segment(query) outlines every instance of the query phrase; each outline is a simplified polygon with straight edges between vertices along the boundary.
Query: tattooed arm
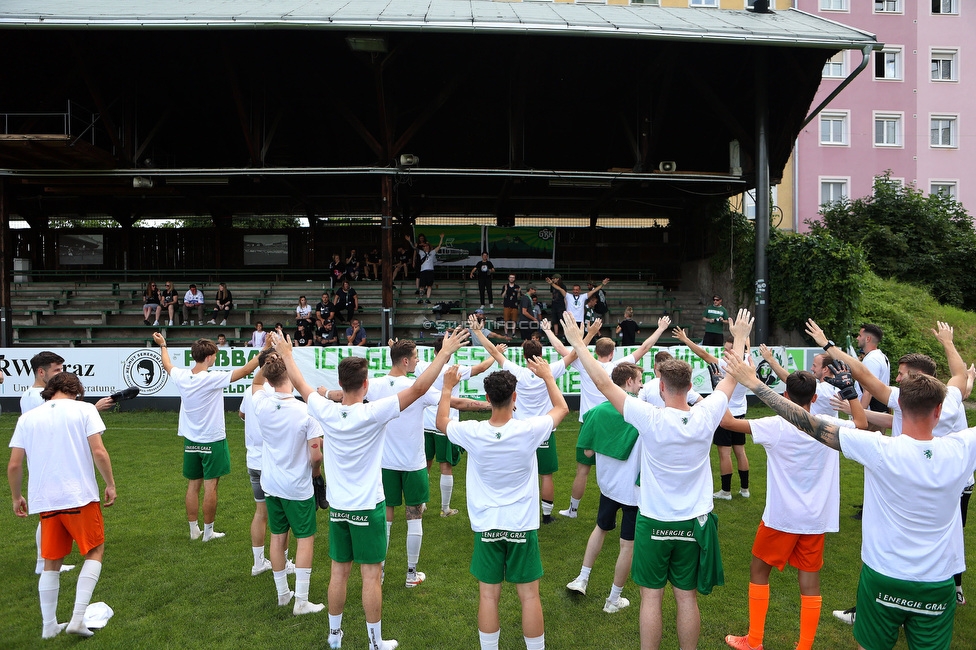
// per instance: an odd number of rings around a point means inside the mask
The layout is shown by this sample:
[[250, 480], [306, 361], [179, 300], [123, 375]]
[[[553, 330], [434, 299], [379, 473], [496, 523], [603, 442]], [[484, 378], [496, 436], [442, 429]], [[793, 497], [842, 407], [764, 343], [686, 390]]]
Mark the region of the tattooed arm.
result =
[[823, 421], [770, 389], [758, 379], [753, 368], [733, 355], [726, 355], [726, 361], [727, 365], [726, 372], [754, 393], [760, 399], [777, 413], [791, 424], [823, 444], [840, 452], [839, 429], [837, 425]]

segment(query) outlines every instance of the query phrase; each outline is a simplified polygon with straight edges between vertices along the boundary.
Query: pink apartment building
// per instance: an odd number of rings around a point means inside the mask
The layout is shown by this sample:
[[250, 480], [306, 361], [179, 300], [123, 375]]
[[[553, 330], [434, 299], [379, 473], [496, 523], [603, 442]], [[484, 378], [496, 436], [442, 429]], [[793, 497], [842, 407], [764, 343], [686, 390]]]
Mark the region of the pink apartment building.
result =
[[[886, 45], [882, 51], [873, 53], [867, 67], [799, 134], [793, 156], [797, 194], [791, 201], [797, 230], [808, 231], [805, 220], [816, 218], [820, 204], [845, 196], [860, 197], [871, 193], [873, 177], [890, 168], [893, 179], [914, 184], [925, 193], [948, 192], [968, 207], [970, 213], [976, 215], [976, 59], [970, 58], [976, 47], [976, 3], [970, 0], [795, 0], [796, 9], [873, 33]], [[860, 64], [861, 53], [851, 51], [837, 55], [825, 65], [823, 81], [812, 106], [816, 106]], [[778, 203], [788, 200], [781, 191]]]

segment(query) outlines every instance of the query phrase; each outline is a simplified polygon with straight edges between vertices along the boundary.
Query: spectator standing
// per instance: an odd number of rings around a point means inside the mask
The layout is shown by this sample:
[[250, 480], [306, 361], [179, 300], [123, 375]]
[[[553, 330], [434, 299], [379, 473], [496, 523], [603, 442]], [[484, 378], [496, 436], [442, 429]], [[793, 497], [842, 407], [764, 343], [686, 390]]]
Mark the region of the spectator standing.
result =
[[218, 290], [215, 297], [216, 305], [213, 311], [212, 318], [208, 323], [212, 325], [216, 324], [217, 319], [221, 318], [220, 325], [222, 326], [226, 325], [233, 306], [233, 301], [232, 294], [227, 288], [226, 283], [221, 282], [218, 286]]
[[155, 313], [155, 322], [151, 323], [152, 326], [158, 326], [161, 312], [161, 298], [157, 286], [155, 282], [150, 282], [144, 292], [143, 308], [144, 318], [144, 324], [149, 326], [150, 322], [149, 318], [151, 314]]
[[565, 292], [565, 287], [561, 279], [561, 275], [557, 273], [551, 276], [553, 282], [550, 286], [551, 300], [551, 312], [550, 319], [552, 330], [557, 336], [561, 330], [562, 314], [566, 311]]
[[562, 294], [565, 300], [566, 310], [572, 314], [574, 320], [580, 328], [584, 324], [586, 303], [590, 295], [602, 290], [609, 282], [609, 278], [605, 278], [602, 283], [585, 294], [581, 293], [581, 288], [579, 284], [573, 284], [571, 292], [567, 292], [561, 283], [555, 283], [552, 278], [546, 278], [546, 282]]
[[530, 285], [520, 299], [519, 306], [519, 312], [518, 327], [520, 335], [523, 341], [530, 339], [531, 335], [533, 329], [538, 329], [538, 324], [539, 320], [535, 314], [533, 298], [536, 293], [535, 287]]
[[[60, 373], [51, 378], [41, 395], [48, 400], [51, 408], [37, 408], [21, 416], [9, 445], [11, 450], [8, 474], [14, 513], [19, 517], [42, 513], [41, 542], [45, 565], [38, 582], [38, 589], [42, 619], [42, 638], [47, 639], [57, 635], [66, 627], [56, 621], [61, 566], [75, 541], [86, 560], [78, 576], [73, 614], [66, 628], [67, 633], [85, 637], [94, 635], [84, 623], [84, 615], [101, 572], [104, 549], [104, 531], [95, 472], [96, 467], [105, 482], [105, 506], [110, 507], [116, 499], [116, 488], [109, 455], [103, 444], [101, 436], [105, 428], [95, 406], [76, 399], [84, 395], [84, 387], [73, 373]], [[22, 496], [23, 466], [26, 458], [28, 472], [28, 500]]]
[[521, 288], [516, 282], [516, 278], [515, 274], [509, 274], [507, 284], [502, 288], [503, 311], [503, 317], [506, 335], [514, 335], [519, 317], [519, 303]]
[[728, 313], [722, 304], [723, 298], [717, 294], [712, 297], [712, 305], [706, 309], [703, 315], [702, 321], [706, 323], [705, 330], [701, 345], [714, 346], [723, 346], [725, 342], [724, 328], [728, 318]]
[[[486, 302], [490, 308], [494, 308], [493, 301], [493, 294], [491, 281], [494, 271], [494, 267], [487, 252], [483, 252], [480, 260], [471, 271], [469, 278], [477, 276], [480, 300], [480, 309], [484, 310]], [[486, 294], [488, 299], [486, 300]]]
[[637, 323], [633, 319], [633, 307], [627, 306], [624, 312], [624, 319], [618, 323], [615, 332], [621, 339], [621, 346], [632, 346], [636, 344], [636, 336], [640, 331]]
[[338, 318], [340, 312], [344, 311], [346, 321], [351, 322], [354, 314], [359, 308], [359, 302], [357, 293], [355, 289], [350, 287], [349, 280], [344, 280], [340, 289], [335, 292], [335, 313]]
[[[202, 292], [198, 290], [196, 284], [190, 284], [189, 289], [185, 294], [183, 299], [182, 310], [183, 325], [195, 325], [198, 320], [203, 325], [204, 296]], [[192, 320], [189, 319], [189, 311], [191, 308], [195, 309], [197, 314], [197, 320]]]
[[178, 294], [173, 286], [172, 282], [166, 282], [165, 287], [160, 295], [161, 300], [160, 304], [161, 310], [167, 310], [169, 318], [168, 321], [168, 326], [173, 326], [176, 306], [179, 304]]
[[421, 264], [420, 255], [423, 245], [427, 243], [427, 239], [424, 233], [418, 233], [416, 245], [407, 234], [405, 238], [413, 250], [412, 263], [414, 267], [415, 275], [415, 284], [416, 288], [415, 295], [421, 295], [420, 286], [420, 280]]
[[367, 343], [367, 337], [364, 328], [362, 328], [360, 322], [357, 318], [353, 318], [345, 333], [346, 341], [346, 345], [351, 346], [365, 346]]
[[255, 322], [255, 329], [248, 344], [248, 346], [260, 349], [264, 347], [267, 334], [264, 330], [262, 321]]
[[422, 250], [418, 251], [418, 255], [421, 265], [419, 284], [420, 284], [421, 296], [418, 300], [418, 304], [424, 303], [430, 304], [430, 298], [434, 280], [434, 272], [437, 252], [443, 244], [444, 238], [444, 234], [442, 233], [437, 247], [432, 249], [429, 243], [422, 244]]

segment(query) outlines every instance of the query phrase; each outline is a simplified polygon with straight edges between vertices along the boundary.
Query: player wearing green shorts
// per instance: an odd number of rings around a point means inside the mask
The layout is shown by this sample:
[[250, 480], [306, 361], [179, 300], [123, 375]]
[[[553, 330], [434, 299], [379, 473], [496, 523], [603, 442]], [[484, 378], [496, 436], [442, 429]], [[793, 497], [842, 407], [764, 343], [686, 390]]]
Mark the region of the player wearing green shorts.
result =
[[[213, 530], [217, 506], [217, 490], [219, 478], [230, 473], [230, 458], [226, 440], [223, 400], [223, 389], [233, 383], [250, 375], [258, 366], [257, 350], [244, 366], [231, 372], [209, 371], [216, 361], [217, 345], [209, 339], [199, 339], [191, 345], [192, 368], [178, 368], [173, 365], [163, 335], [156, 331], [152, 337], [160, 348], [162, 366], [172, 379], [181, 397], [178, 430], [178, 435], [185, 438], [183, 473], [188, 482], [185, 504], [191, 540], [203, 538], [204, 542], [225, 536]], [[200, 489], [204, 491], [203, 510], [204, 530], [199, 529]]]
[[[691, 388], [691, 366], [684, 361], [670, 360], [660, 364], [661, 391], [666, 407], [658, 408], [628, 394], [613, 382], [602, 364], [587, 353], [580, 328], [570, 319], [564, 319], [564, 330], [584, 369], [598, 389], [631, 426], [638, 430], [641, 447], [641, 481], [631, 574], [641, 590], [640, 631], [642, 650], [652, 650], [660, 647], [662, 632], [662, 605], [665, 584], [671, 582], [677, 606], [677, 632], [679, 648], [696, 648], [700, 632], [700, 615], [697, 602], [697, 590], [708, 594], [713, 586], [724, 584], [713, 509], [709, 455], [713, 431], [726, 411], [729, 398], [737, 383], [730, 375], [724, 378], [713, 393], [693, 407], [687, 404], [687, 393]], [[749, 312], [742, 312], [731, 329], [736, 337], [735, 348], [741, 355], [752, 324]]]
[[[337, 404], [316, 392], [304, 378], [293, 357], [290, 338], [275, 343], [275, 347], [284, 361], [291, 382], [308, 405], [309, 414], [319, 422], [324, 431], [324, 458], [327, 478], [327, 496], [330, 506], [329, 552], [332, 564], [328, 598], [329, 626], [328, 644], [330, 648], [341, 648], [343, 633], [341, 626], [348, 581], [354, 561], [360, 563], [362, 578], [362, 597], [370, 650], [390, 650], [398, 645], [396, 641], [382, 639], [382, 597], [381, 576], [386, 544], [383, 514], [385, 503], [381, 474], [383, 443], [387, 433], [387, 424], [426, 393], [448, 359], [468, 338], [466, 331], [455, 335], [447, 335], [442, 348], [431, 367], [410, 386], [392, 396], [363, 404], [369, 386], [367, 360], [361, 357], [345, 357], [338, 366], [338, 381], [343, 392], [341, 402]], [[390, 429], [391, 436], [405, 435], [398, 430]]]
[[[285, 606], [295, 597], [293, 615], [321, 612], [324, 604], [309, 602], [308, 597], [316, 527], [314, 491], [312, 483], [312, 469], [322, 462], [322, 430], [318, 422], [309, 416], [306, 404], [295, 399], [285, 364], [277, 354], [271, 354], [255, 376], [252, 387], [253, 413], [261, 432], [263, 444], [260, 485], [265, 497], [271, 536], [270, 557], [279, 606]], [[293, 532], [297, 541], [295, 564], [295, 590], [291, 591], [288, 584], [286, 559], [289, 531]], [[274, 394], [265, 391], [265, 380], [274, 388]]]
[[[943, 649], [950, 648], [955, 610], [954, 574], [965, 568], [962, 527], [957, 498], [976, 466], [976, 429], [967, 429], [939, 437], [933, 435], [947, 392], [946, 386], [932, 376], [914, 373], [902, 378], [898, 402], [902, 412], [902, 435], [889, 437], [855, 429], [843, 429], [809, 414], [771, 391], [756, 377], [753, 369], [738, 362], [730, 364], [729, 372], [779, 414], [812, 437], [864, 466], [864, 496], [861, 555], [863, 565], [858, 588], [854, 635], [860, 647], [871, 650], [893, 648], [902, 627], [910, 648]], [[938, 336], [943, 343], [951, 366], [957, 363], [958, 354], [951, 343], [952, 329], [940, 322]], [[807, 332], [820, 329], [809, 320]]]
[[536, 355], [528, 360], [529, 367], [537, 378], [544, 382], [553, 407], [543, 415], [521, 420], [514, 419], [513, 412], [517, 399], [516, 378], [511, 372], [503, 370], [492, 373], [483, 380], [486, 397], [492, 408], [491, 419], [461, 422], [450, 418], [451, 391], [460, 380], [457, 367], [449, 369], [445, 375], [437, 416], [437, 429], [444, 431], [452, 442], [465, 448], [468, 453], [466, 476], [467, 507], [475, 538], [470, 572], [479, 580], [479, 601], [478, 624], [481, 650], [497, 650], [500, 636], [498, 605], [503, 581], [515, 582], [522, 607], [522, 628], [527, 650], [543, 650], [545, 646], [544, 622], [539, 590], [542, 568], [537, 535], [539, 524], [537, 462], [534, 451], [550, 434], [568, 413], [568, 407], [546, 362]]
[[[491, 342], [482, 330], [482, 322], [473, 315], [469, 319], [469, 328], [478, 337], [478, 341], [500, 365], [502, 369], [507, 370], [515, 376], [518, 382], [518, 406], [513, 417], [520, 420], [544, 415], [553, 408], [546, 384], [526, 368], [507, 359], [501, 350]], [[536, 451], [539, 477], [542, 514], [542, 523], [547, 524], [553, 521], [552, 513], [554, 496], [553, 473], [558, 470], [558, 458], [556, 446], [555, 430], [552, 430]], [[575, 352], [567, 351], [565, 356], [550, 366], [550, 372], [556, 380], [564, 374], [568, 366], [575, 358]], [[539, 340], [529, 339], [522, 342], [523, 355], [526, 360], [542, 356], [543, 351]], [[541, 326], [545, 331], [549, 328], [549, 322], [543, 319]]]

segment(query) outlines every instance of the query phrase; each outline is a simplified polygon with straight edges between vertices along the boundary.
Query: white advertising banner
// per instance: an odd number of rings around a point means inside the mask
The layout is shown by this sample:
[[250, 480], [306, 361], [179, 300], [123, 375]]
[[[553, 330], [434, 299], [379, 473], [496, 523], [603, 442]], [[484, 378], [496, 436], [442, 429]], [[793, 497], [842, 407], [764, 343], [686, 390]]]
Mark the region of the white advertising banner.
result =
[[[65, 348], [56, 350], [65, 359], [64, 370], [78, 375], [85, 387], [87, 396], [96, 397], [106, 396], [131, 386], [140, 387], [142, 397], [179, 397], [163, 368], [158, 348], [114, 348]], [[344, 357], [357, 356], [368, 358], [371, 377], [385, 375], [391, 367], [388, 348], [338, 347], [306, 347], [293, 350], [295, 357], [307, 381], [312, 385], [338, 389], [337, 372], [338, 364]], [[0, 348], [0, 370], [6, 377], [0, 388], [0, 397], [17, 397], [34, 383], [29, 361], [35, 354], [49, 348]], [[712, 390], [706, 363], [684, 346], [653, 349], [639, 361], [645, 372], [645, 382], [654, 376], [652, 372], [654, 353], [666, 349], [678, 359], [687, 361], [693, 366], [692, 387], [702, 394]], [[814, 355], [822, 351], [818, 348], [780, 348], [772, 348], [780, 363], [789, 371], [810, 367]], [[229, 371], [244, 366], [259, 350], [244, 348], [220, 348], [212, 371]], [[781, 393], [785, 388], [754, 348], [751, 359], [768, 386]], [[454, 362], [463, 365], [476, 365], [488, 357], [484, 347], [464, 347], [455, 355]], [[579, 373], [571, 369], [557, 381], [565, 395], [578, 395], [580, 391]], [[193, 363], [189, 348], [168, 348], [172, 363], [179, 367], [191, 367]], [[482, 376], [461, 383], [461, 396], [478, 398], [483, 394]], [[251, 386], [249, 377], [226, 388], [225, 394], [238, 397]], [[524, 364], [521, 347], [510, 347], [506, 353], [507, 358], [517, 363]], [[560, 358], [554, 348], [545, 347], [542, 354], [550, 363]], [[417, 350], [421, 360], [433, 360], [433, 348], [423, 347]], [[634, 351], [636, 347], [618, 347], [614, 357], [620, 358]], [[722, 348], [706, 348], [719, 357]]]

